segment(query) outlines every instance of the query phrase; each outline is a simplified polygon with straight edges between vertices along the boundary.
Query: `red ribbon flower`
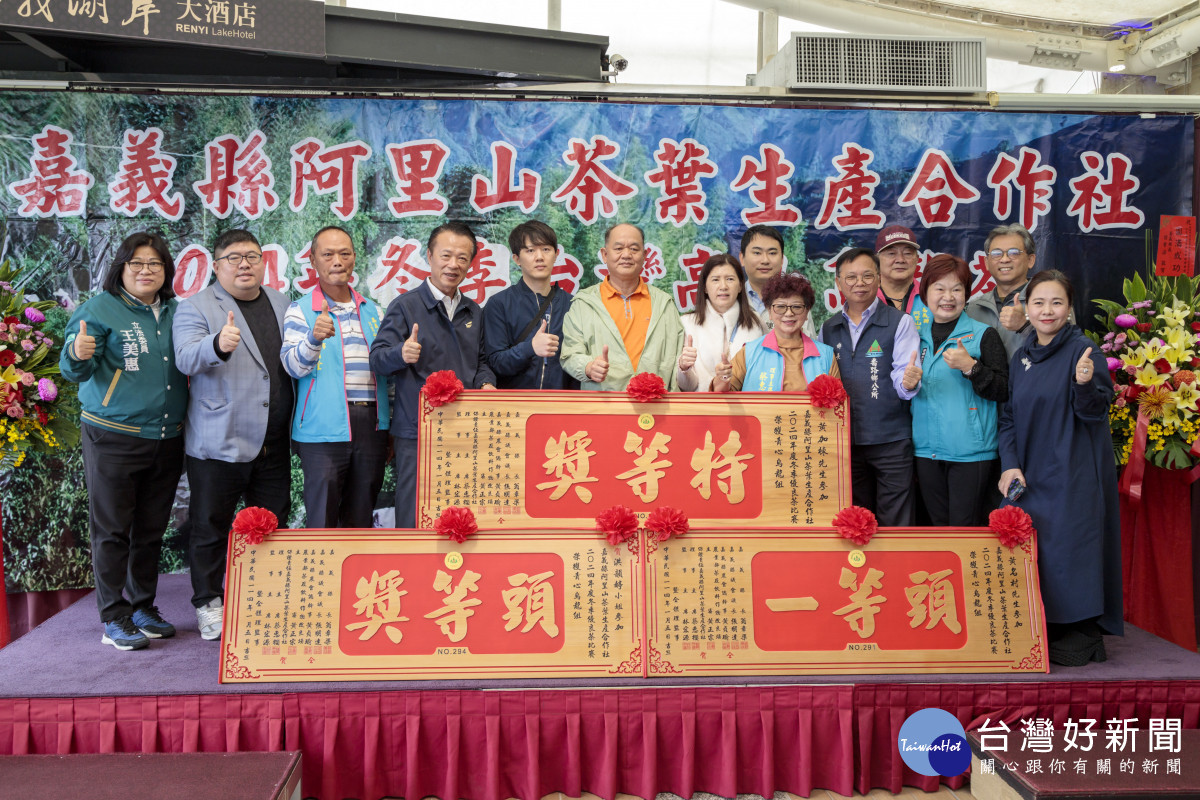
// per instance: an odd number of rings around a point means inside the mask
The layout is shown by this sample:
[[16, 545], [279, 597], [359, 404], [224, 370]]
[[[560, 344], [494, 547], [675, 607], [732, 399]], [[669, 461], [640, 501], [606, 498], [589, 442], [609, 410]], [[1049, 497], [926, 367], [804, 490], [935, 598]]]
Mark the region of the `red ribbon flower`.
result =
[[453, 541], [460, 544], [478, 531], [478, 527], [475, 516], [468, 507], [460, 506], [452, 506], [444, 509], [441, 514], [434, 522], [434, 529], [437, 534], [446, 536]]
[[875, 515], [868, 509], [852, 505], [838, 512], [834, 517], [832, 521], [841, 536], [860, 547], [866, 545], [878, 531], [878, 524]]
[[809, 383], [808, 390], [814, 406], [824, 409], [837, 409], [846, 401], [847, 395], [841, 380], [832, 376], [823, 374], [819, 376]]
[[464, 390], [464, 385], [454, 372], [450, 370], [440, 370], [430, 375], [421, 391], [426, 398], [431, 407], [436, 408], [454, 401], [460, 392]]
[[617, 546], [636, 535], [638, 528], [638, 521], [634, 512], [628, 507], [621, 505], [617, 505], [601, 512], [595, 519], [595, 528], [606, 537], [609, 544]]
[[679, 537], [685, 535], [689, 530], [689, 518], [680, 510], [672, 507], [664, 506], [655, 509], [650, 513], [646, 522], [646, 529], [655, 534], [659, 541], [664, 541], [672, 537]]
[[989, 515], [989, 527], [998, 537], [1002, 545], [1011, 549], [1020, 546], [1030, 539], [1036, 532], [1033, 526], [1031, 518], [1027, 512], [1018, 507], [1010, 505], [993, 510]]
[[668, 393], [663, 379], [656, 374], [643, 372], [636, 375], [629, 382], [627, 392], [633, 399], [639, 402], [648, 402], [662, 398]]
[[266, 536], [278, 529], [278, 519], [274, 513], [261, 507], [246, 507], [235, 516], [232, 527], [232, 533], [246, 536], [247, 543], [255, 545], [261, 544]]

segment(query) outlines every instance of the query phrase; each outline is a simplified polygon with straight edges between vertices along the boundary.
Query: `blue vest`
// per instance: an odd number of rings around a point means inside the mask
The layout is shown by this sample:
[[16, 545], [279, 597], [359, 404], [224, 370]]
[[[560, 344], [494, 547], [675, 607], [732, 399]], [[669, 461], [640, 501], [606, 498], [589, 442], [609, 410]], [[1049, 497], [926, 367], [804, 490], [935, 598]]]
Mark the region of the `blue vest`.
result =
[[898, 396], [891, 382], [891, 374], [896, 331], [904, 314], [885, 302], [879, 302], [860, 335], [857, 348], [853, 347], [849, 323], [843, 311], [836, 313], [826, 321], [822, 329], [824, 343], [832, 347], [839, 366], [840, 375], [849, 398], [851, 413], [851, 442], [855, 445], [883, 444], [911, 439], [912, 423], [908, 402]]
[[976, 395], [970, 381], [959, 370], [949, 367], [942, 356], [945, 349], [959, 341], [973, 358], [979, 359], [982, 336], [990, 327], [962, 313], [950, 335], [936, 351], [933, 346], [931, 324], [917, 325], [921, 341], [920, 358], [923, 374], [920, 390], [911, 402], [913, 439], [915, 456], [953, 462], [985, 461], [997, 458], [997, 404]]
[[[781, 353], [773, 347], [776, 341], [774, 332], [770, 332], [764, 336], [747, 343], [745, 347], [746, 376], [743, 382], [742, 391], [780, 391], [783, 384], [785, 362]], [[834, 357], [832, 348], [804, 337], [806, 341], [816, 345], [817, 355], [802, 358], [801, 365], [806, 381], [810, 382], [820, 375], [828, 374], [832, 366]]]
[[[346, 442], [350, 440], [349, 414], [345, 391], [345, 376], [341, 328], [335, 322], [335, 336], [323, 341], [318, 362], [311, 373], [298, 381], [296, 412], [293, 417], [292, 440], [302, 442]], [[377, 305], [355, 292], [354, 297], [357, 304], [360, 323], [368, 349], [379, 329], [382, 315]], [[385, 430], [389, 428], [390, 416], [386, 380], [373, 373], [376, 390], [378, 429]], [[320, 311], [313, 308], [314, 303], [302, 302], [300, 306], [310, 331]], [[319, 289], [309, 296], [315, 297], [321, 293]]]

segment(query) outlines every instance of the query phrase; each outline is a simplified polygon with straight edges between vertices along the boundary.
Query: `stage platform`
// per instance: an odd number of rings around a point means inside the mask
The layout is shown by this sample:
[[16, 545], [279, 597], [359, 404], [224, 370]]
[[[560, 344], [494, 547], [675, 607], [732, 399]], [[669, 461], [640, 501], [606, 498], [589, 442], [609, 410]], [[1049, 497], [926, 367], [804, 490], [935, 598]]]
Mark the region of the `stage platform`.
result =
[[305, 794], [327, 800], [392, 796], [496, 800], [590, 793], [609, 799], [622, 792], [648, 798], [665, 791], [689, 798], [696, 793], [773, 795], [777, 790], [805, 796], [820, 788], [846, 795], [878, 788], [898, 793], [906, 785], [932, 791], [938, 782], [904, 768], [894, 741], [906, 716], [925, 707], [944, 707], [971, 729], [990, 717], [1018, 727], [1020, 718], [1080, 719], [1179, 717], [1184, 728], [1200, 728], [1200, 656], [1130, 626], [1125, 637], [1106, 638], [1109, 661], [1080, 668], [1053, 668], [1048, 675], [955, 675], [711, 678], [638, 678], [481, 681], [454, 680], [360, 683], [218, 684], [218, 644], [199, 639], [186, 575], [160, 580], [159, 608], [180, 632], [141, 651], [124, 653], [103, 645], [93, 596], [85, 598], [0, 651], [0, 755], [129, 752], [303, 751]]

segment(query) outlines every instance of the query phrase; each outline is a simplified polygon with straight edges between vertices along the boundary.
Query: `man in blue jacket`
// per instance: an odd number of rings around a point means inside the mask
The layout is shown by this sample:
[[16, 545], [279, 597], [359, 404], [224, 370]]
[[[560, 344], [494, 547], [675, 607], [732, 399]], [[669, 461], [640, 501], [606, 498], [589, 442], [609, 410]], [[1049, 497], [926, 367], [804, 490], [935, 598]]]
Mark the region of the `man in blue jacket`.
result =
[[522, 280], [489, 299], [484, 311], [486, 350], [489, 364], [498, 379], [498, 387], [504, 389], [578, 389], [578, 382], [564, 372], [557, 357], [563, 328], [563, 321], [572, 299], [570, 294], [552, 283], [552, 275], [558, 247], [556, 233], [544, 222], [533, 220], [519, 224], [509, 235], [509, 245], [514, 260], [522, 272]]
[[396, 461], [396, 527], [416, 526], [417, 432], [420, 389], [433, 372], [451, 369], [468, 389], [495, 389], [495, 376], [487, 363], [483, 343], [483, 319], [481, 307], [458, 291], [477, 252], [474, 232], [464, 223], [450, 222], [435, 228], [429, 237], [426, 256], [431, 276], [416, 289], [394, 299], [370, 348], [370, 368], [378, 374], [391, 376], [396, 389], [391, 425]]
[[387, 455], [387, 431], [390, 421], [386, 376], [371, 372], [368, 351], [379, 329], [383, 311], [350, 287], [357, 255], [350, 234], [338, 226], [321, 228], [311, 241], [310, 261], [317, 273], [319, 285], [311, 293], [290, 304], [285, 316], [282, 359], [285, 370], [299, 381], [291, 431], [304, 471], [304, 499], [308, 528], [371, 528], [373, 509], [383, 481]]

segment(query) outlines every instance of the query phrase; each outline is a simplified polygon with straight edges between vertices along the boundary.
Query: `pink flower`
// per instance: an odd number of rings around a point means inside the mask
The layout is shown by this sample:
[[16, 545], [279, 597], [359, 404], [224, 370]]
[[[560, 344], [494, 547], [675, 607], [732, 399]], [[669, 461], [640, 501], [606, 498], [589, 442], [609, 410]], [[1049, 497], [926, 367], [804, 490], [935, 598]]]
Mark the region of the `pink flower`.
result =
[[1135, 327], [1138, 323], [1136, 317], [1128, 314], [1121, 314], [1116, 317], [1114, 321], [1116, 325], [1126, 329]]
[[24, 315], [29, 322], [37, 324], [45, 321], [45, 315], [38, 309], [31, 307], [27, 307], [24, 311]]
[[1108, 357], [1106, 361], [1109, 372], [1115, 372], [1121, 368], [1122, 364], [1121, 360], [1113, 357]]
[[21, 342], [21, 346], [26, 352], [32, 351], [36, 347], [35, 343], [27, 339]]
[[40, 399], [46, 402], [51, 402], [57, 399], [58, 395], [58, 391], [56, 386], [52, 380], [45, 378], [38, 380], [38, 392]]
[[22, 384], [26, 386], [32, 386], [35, 382], [35, 377], [32, 373], [24, 372], [19, 372], [19, 377]]
[[14, 404], [8, 407], [6, 410], [7, 415], [14, 418], [23, 418], [24, 413], [20, 406]]

